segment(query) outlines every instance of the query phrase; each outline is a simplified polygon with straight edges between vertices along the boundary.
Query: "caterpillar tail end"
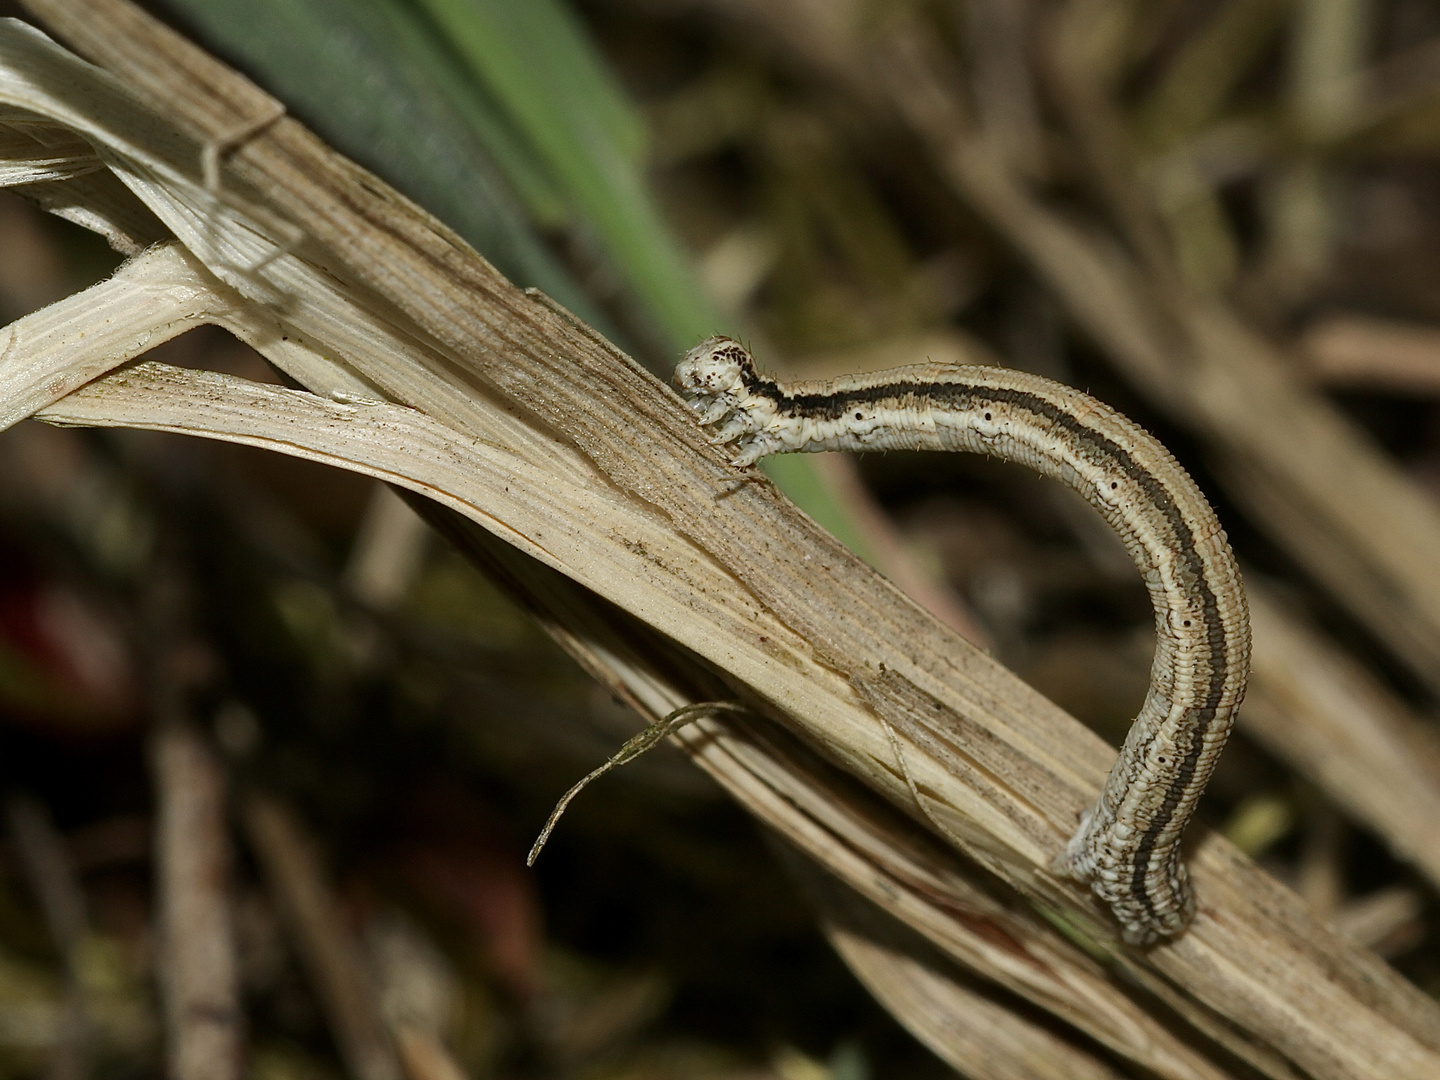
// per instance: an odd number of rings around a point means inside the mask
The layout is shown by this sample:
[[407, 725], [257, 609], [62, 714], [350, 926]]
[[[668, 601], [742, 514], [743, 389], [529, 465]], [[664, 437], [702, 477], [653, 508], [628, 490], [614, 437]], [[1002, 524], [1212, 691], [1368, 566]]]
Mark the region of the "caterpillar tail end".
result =
[[1087, 884], [1095, 896], [1107, 905], [1119, 927], [1122, 939], [1128, 945], [1145, 948], [1182, 934], [1188, 928], [1194, 916], [1194, 898], [1183, 863], [1171, 861], [1160, 876], [1165, 883], [1164, 889], [1154, 890], [1148, 877], [1144, 888], [1137, 888], [1133, 858], [1092, 829], [1093, 811], [1087, 811], [1065, 849], [1052, 863], [1052, 870], [1059, 875]]

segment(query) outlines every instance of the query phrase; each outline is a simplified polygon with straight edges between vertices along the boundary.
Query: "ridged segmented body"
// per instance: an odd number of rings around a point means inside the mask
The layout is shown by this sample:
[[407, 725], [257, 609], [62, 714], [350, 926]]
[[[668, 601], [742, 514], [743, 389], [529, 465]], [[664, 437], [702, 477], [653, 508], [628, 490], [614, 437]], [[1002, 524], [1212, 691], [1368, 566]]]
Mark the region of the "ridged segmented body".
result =
[[675, 380], [706, 425], [718, 424], [714, 439], [737, 449], [735, 465], [748, 465], [769, 454], [829, 450], [930, 449], [984, 453], [1022, 464], [1078, 490], [1118, 533], [1143, 576], [1156, 612], [1157, 643], [1149, 691], [1094, 809], [1085, 815], [1057, 866], [1087, 883], [1111, 908], [1128, 943], [1145, 945], [1183, 931], [1193, 915], [1193, 899], [1179, 851], [1180, 837], [1218, 758], [1245, 690], [1249, 666], [1249, 627], [1245, 598], [1234, 556], [1214, 512], [1194, 482], [1157, 440], [1121, 414], [1077, 390], [1038, 376], [1001, 368], [922, 365], [826, 382], [780, 383], [758, 371], [747, 349], [729, 338], [712, 338], [693, 349], [676, 369]]

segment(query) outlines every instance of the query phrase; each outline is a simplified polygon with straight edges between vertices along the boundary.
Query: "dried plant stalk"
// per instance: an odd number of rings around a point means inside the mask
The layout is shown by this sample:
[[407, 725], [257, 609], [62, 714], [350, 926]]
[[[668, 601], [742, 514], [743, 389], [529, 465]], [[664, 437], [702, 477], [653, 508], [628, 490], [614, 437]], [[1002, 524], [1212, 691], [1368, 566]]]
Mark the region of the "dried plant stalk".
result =
[[315, 846], [286, 806], [271, 797], [252, 792], [244, 798], [241, 810], [251, 847], [265, 877], [272, 896], [329, 1021], [330, 1029], [349, 1073], [358, 1080], [403, 1080], [404, 1074], [397, 1051], [356, 943], [348, 936], [339, 907], [324, 881], [321, 861]]
[[161, 979], [169, 1051], [168, 1074], [173, 1080], [235, 1080], [241, 1073], [243, 1035], [236, 953], [229, 894], [230, 850], [226, 818], [226, 787], [223, 767], [196, 729], [174, 717], [159, 728], [151, 743], [158, 801], [157, 883], [162, 905], [160, 920], [164, 958]]

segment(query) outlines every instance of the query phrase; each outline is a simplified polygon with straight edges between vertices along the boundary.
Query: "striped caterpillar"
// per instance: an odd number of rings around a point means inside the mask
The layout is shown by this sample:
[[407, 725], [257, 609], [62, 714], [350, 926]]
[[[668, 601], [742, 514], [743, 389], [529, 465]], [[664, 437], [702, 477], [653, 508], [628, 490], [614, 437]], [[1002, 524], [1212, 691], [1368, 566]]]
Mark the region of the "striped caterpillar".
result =
[[735, 449], [734, 465], [747, 466], [770, 454], [830, 450], [929, 449], [983, 453], [1022, 464], [1078, 490], [1119, 535], [1141, 571], [1155, 607], [1157, 640], [1149, 691], [1099, 797], [1056, 862], [1057, 869], [1088, 884], [1112, 910], [1128, 943], [1142, 945], [1182, 933], [1193, 916], [1194, 901], [1179, 850], [1181, 834], [1219, 757], [1245, 689], [1249, 664], [1249, 619], [1238, 567], [1219, 522], [1199, 488], [1159, 441], [1116, 411], [1077, 390], [1038, 376], [1001, 368], [923, 365], [823, 382], [780, 383], [758, 371], [747, 348], [718, 336], [699, 344], [677, 367], [674, 380], [717, 442]]

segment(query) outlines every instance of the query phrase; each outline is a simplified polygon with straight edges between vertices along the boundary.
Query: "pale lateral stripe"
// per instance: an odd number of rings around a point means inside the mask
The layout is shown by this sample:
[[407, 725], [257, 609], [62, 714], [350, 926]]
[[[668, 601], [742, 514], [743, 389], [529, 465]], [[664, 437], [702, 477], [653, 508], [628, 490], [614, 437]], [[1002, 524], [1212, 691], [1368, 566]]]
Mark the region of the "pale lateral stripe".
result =
[[1079, 391], [1031, 374], [996, 368], [925, 365], [823, 382], [780, 383], [758, 372], [747, 349], [729, 338], [712, 338], [693, 349], [675, 370], [676, 382], [706, 425], [716, 425], [715, 440], [736, 449], [735, 465], [746, 466], [769, 454], [829, 450], [935, 449], [980, 452], [1019, 463], [1063, 481], [1081, 493], [1119, 534], [1145, 579], [1156, 613], [1157, 644], [1149, 691], [1094, 809], [1086, 813], [1056, 867], [1090, 886], [1110, 906], [1128, 943], [1144, 945], [1185, 930], [1195, 906], [1179, 851], [1179, 839], [1219, 756], [1245, 689], [1249, 655], [1249, 622], [1237, 565], [1217, 518], [1198, 487], [1159, 442], [1124, 416]]

